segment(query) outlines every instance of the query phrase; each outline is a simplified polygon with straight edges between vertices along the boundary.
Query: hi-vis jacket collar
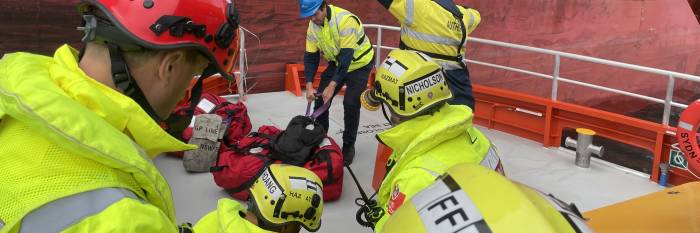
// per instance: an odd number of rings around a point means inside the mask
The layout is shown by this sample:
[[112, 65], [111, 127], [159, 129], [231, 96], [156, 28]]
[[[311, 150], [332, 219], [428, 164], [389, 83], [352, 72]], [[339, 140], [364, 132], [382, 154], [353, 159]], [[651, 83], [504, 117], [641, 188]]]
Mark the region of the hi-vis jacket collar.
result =
[[[7, 95], [13, 95], [17, 97], [21, 106], [5, 106], [11, 103], [0, 103], [0, 110], [11, 117], [25, 111], [31, 112], [44, 121], [54, 125], [59, 125], [60, 130], [70, 134], [89, 135], [96, 137], [110, 135], [97, 132], [87, 133], [78, 133], [82, 131], [96, 130], [96, 127], [90, 127], [91, 124], [109, 124], [115, 129], [130, 135], [132, 140], [142, 148], [151, 159], [162, 152], [189, 150], [195, 147], [181, 142], [171, 136], [149, 117], [134, 101], [120, 93], [92, 79], [79, 68], [77, 58], [77, 51], [65, 44], [56, 51], [52, 62], [49, 57], [18, 53], [12, 56], [37, 56], [36, 60], [43, 60], [34, 64], [6, 64], [10, 66], [24, 66], [41, 65], [49, 67], [37, 67], [33, 69], [22, 69], [33, 72], [46, 73], [18, 76], [0, 77], [0, 89]], [[93, 112], [98, 117], [87, 117], [74, 111], [75, 107], [82, 108], [81, 113]], [[112, 140], [109, 138], [86, 138], [91, 141]], [[26, 59], [13, 59], [19, 61], [26, 61]]]
[[472, 125], [472, 110], [465, 106], [445, 104], [437, 111], [431, 115], [425, 115], [403, 122], [396, 126], [388, 130], [377, 135], [378, 139], [383, 143], [394, 150], [394, 154], [398, 156], [392, 159], [411, 159], [409, 158], [401, 158], [405, 151], [411, 151], [411, 154], [420, 155], [447, 140], [458, 136], [467, 131]]

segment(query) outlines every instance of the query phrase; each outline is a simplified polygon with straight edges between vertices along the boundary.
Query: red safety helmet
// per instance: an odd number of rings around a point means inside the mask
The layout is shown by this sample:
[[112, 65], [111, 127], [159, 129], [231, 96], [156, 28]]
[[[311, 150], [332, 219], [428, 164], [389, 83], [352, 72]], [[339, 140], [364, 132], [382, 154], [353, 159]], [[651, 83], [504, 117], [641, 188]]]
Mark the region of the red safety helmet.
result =
[[[79, 10], [85, 21], [85, 33], [84, 42], [93, 41], [105, 41], [118, 44], [123, 51], [138, 49], [159, 50], [181, 48], [195, 48], [208, 58], [220, 74], [228, 79], [233, 80], [231, 73], [239, 47], [238, 35], [239, 15], [236, 8], [231, 0], [95, 0], [83, 0], [79, 6]], [[94, 20], [90, 16], [96, 9], [100, 10], [108, 19], [98, 18]]]
[[238, 29], [240, 21], [238, 12], [231, 0], [82, 0], [78, 8], [83, 18], [83, 25], [82, 29], [85, 33], [82, 42], [95, 42], [107, 45], [110, 51], [112, 71], [112, 78], [117, 88], [137, 102], [155, 121], [163, 121], [155, 112], [136, 82], [132, 78], [127, 64], [122, 56], [123, 52], [185, 48], [194, 48], [210, 60], [209, 66], [205, 69], [192, 90], [192, 101], [191, 114], [201, 94], [202, 81], [206, 78], [217, 72], [229, 80], [234, 80], [231, 70], [239, 49], [239, 33]]

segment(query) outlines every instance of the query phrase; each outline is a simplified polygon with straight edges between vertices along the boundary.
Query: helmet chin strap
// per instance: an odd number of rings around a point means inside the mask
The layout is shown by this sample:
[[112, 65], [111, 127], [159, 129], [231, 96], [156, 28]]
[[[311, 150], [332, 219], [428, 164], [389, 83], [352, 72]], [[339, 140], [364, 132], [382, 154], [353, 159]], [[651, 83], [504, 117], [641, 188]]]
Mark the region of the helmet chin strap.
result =
[[[119, 46], [112, 43], [106, 43], [110, 54], [112, 73], [112, 79], [117, 89], [121, 91], [125, 95], [133, 99], [152, 119], [158, 123], [162, 122], [164, 120], [158, 115], [149, 102], [135, 80], [132, 77], [129, 71], [127, 63], [126, 63]], [[191, 105], [188, 111], [189, 120], [192, 116], [201, 96], [202, 92], [203, 80], [217, 72], [216, 65], [209, 65], [202, 73], [195, 84], [192, 89], [191, 101]]]
[[129, 71], [128, 66], [122, 54], [120, 47], [116, 44], [107, 42], [106, 44], [109, 49], [109, 52], [111, 61], [112, 79], [117, 89], [134, 100], [154, 121], [161, 122], [162, 120], [157, 114], [150, 104], [135, 80], [132, 77]]
[[380, 105], [380, 107], [382, 110], [383, 115], [384, 117], [390, 125], [395, 126], [395, 125], [391, 120], [391, 119], [386, 112], [383, 101]]
[[194, 113], [196, 107], [199, 103], [203, 90], [203, 80], [218, 72], [215, 64], [211, 64], [206, 67], [200, 76], [195, 84], [192, 88], [191, 92], [190, 107], [187, 112], [188, 119], [191, 119]]

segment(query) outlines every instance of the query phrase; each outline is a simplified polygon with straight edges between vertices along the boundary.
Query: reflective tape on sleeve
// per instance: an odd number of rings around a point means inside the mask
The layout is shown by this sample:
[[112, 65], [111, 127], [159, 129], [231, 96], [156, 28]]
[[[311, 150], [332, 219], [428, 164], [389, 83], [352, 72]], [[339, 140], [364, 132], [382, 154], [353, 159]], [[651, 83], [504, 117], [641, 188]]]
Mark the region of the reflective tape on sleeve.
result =
[[59, 232], [81, 221], [86, 218], [100, 213], [114, 203], [125, 198], [129, 198], [139, 200], [137, 196], [130, 191], [119, 188], [105, 188], [85, 192], [62, 198], [46, 204], [33, 211], [23, 218], [19, 233], [54, 232]]

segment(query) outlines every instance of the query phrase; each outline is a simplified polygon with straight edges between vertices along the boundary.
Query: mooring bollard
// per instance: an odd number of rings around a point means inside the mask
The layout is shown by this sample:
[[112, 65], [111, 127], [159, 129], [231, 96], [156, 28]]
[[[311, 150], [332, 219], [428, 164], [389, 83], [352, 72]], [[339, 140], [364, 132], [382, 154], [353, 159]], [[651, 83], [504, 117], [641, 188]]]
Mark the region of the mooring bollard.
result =
[[593, 130], [582, 128], [576, 129], [578, 136], [577, 140], [567, 137], [565, 141], [565, 145], [571, 147], [576, 147], [576, 154], [575, 165], [584, 168], [590, 168], [590, 161], [591, 153], [602, 157], [604, 153], [604, 150], [602, 146], [596, 146], [592, 145], [592, 140], [595, 133]]

